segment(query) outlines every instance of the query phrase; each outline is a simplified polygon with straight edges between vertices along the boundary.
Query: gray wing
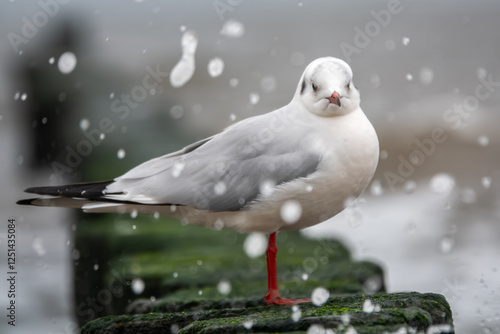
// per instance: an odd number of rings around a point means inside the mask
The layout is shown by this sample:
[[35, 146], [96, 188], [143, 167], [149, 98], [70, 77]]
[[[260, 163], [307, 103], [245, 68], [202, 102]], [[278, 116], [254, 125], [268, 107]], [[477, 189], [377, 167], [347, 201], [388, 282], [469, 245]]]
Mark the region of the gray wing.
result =
[[264, 185], [278, 185], [301, 177], [305, 177], [317, 170], [320, 159], [319, 153], [301, 145], [303, 136], [309, 130], [302, 127], [289, 128], [278, 133], [269, 130], [269, 117], [263, 115], [248, 119], [224, 130], [222, 133], [189, 146], [183, 150], [145, 162], [117, 179], [107, 187], [108, 198], [116, 200], [124, 200], [149, 204], [167, 204], [188, 205], [200, 209], [219, 211], [239, 210], [258, 197]]

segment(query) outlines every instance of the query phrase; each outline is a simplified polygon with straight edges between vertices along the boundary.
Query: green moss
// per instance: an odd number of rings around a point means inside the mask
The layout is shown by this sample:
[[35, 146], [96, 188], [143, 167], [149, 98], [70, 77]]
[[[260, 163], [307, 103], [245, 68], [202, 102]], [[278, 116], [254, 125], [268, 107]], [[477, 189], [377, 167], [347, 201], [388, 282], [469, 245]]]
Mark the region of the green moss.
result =
[[[369, 333], [394, 332], [402, 327], [412, 328], [418, 331], [425, 331], [433, 324], [452, 324], [451, 318], [447, 319], [432, 314], [421, 308], [422, 305], [434, 305], [433, 310], [450, 309], [442, 296], [433, 294], [422, 294], [414, 293], [377, 294], [365, 298], [362, 294], [332, 296], [323, 306], [316, 306], [310, 303], [298, 305], [302, 317], [297, 322], [292, 319], [293, 308], [289, 306], [263, 306], [259, 300], [230, 300], [212, 301], [200, 300], [179, 302], [170, 306], [171, 311], [167, 313], [150, 313], [142, 315], [106, 317], [89, 323], [82, 328], [82, 333], [118, 333], [120, 329], [125, 333], [147, 333], [161, 324], [165, 329], [175, 324], [180, 329], [179, 333], [232, 333], [248, 331], [246, 327], [251, 326], [251, 331], [265, 333], [306, 331], [312, 324], [320, 324], [326, 328], [331, 328], [338, 332], [343, 332], [350, 326], [354, 327], [358, 333]], [[362, 306], [366, 298], [370, 298], [374, 305], [380, 305], [380, 310], [370, 313], [363, 312]], [[406, 304], [404, 308], [394, 307], [394, 304]]]

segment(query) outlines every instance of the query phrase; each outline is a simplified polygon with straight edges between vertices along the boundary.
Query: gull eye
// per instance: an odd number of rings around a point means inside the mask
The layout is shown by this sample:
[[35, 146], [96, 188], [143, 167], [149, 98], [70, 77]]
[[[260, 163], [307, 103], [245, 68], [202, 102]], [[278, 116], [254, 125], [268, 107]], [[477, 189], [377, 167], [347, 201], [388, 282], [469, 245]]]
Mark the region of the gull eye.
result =
[[317, 92], [318, 88], [316, 84], [314, 83], [312, 83], [312, 88], [314, 92]]

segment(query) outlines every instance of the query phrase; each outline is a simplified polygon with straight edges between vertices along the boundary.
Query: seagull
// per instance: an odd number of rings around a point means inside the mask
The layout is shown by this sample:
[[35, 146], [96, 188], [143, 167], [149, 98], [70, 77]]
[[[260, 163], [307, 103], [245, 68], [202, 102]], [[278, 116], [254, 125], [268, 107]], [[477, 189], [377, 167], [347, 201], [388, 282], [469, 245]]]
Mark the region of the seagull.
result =
[[365, 190], [374, 175], [379, 158], [378, 138], [374, 128], [360, 107], [360, 93], [353, 83], [353, 72], [345, 61], [332, 57], [323, 57], [312, 61], [303, 72], [294, 95], [290, 103], [274, 111], [237, 122], [216, 135], [194, 143], [178, 151], [147, 161], [111, 181], [27, 188], [25, 192], [50, 196], [20, 200], [18, 204], [41, 206], [79, 208], [86, 212], [105, 212], [159, 214], [175, 218], [185, 223], [216, 229], [231, 228], [241, 232], [258, 232], [270, 234], [266, 253], [268, 274], [268, 292], [264, 299], [269, 304], [292, 305], [312, 300], [281, 298], [278, 291], [276, 263], [276, 232], [302, 229], [323, 222], [336, 215]]

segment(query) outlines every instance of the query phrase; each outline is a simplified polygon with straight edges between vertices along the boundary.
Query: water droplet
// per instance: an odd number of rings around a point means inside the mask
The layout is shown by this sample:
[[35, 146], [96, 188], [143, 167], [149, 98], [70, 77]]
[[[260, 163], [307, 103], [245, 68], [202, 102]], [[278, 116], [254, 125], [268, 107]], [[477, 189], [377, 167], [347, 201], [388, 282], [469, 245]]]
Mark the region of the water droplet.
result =
[[476, 202], [477, 197], [476, 193], [473, 189], [468, 187], [462, 190], [461, 195], [462, 202], [466, 203], [467, 204], [472, 204]]
[[20, 165], [22, 165], [24, 161], [24, 157], [21, 155], [17, 157], [17, 163]]
[[489, 142], [489, 138], [487, 136], [483, 135], [481, 136], [479, 136], [478, 139], [477, 139], [480, 146], [484, 147], [488, 146]]
[[433, 192], [440, 194], [449, 194], [453, 189], [455, 185], [455, 179], [451, 176], [449, 174], [443, 173], [438, 173], [440, 174], [436, 174], [431, 180], [430, 183], [430, 187]]
[[176, 272], [174, 272], [173, 275], [174, 278], [177, 278], [178, 277], [178, 273]]
[[48, 121], [47, 117], [42, 118], [42, 122], [41, 120], [42, 124], [46, 124]]
[[172, 170], [171, 174], [173, 178], [178, 178], [180, 175], [185, 166], [182, 162], [179, 161], [175, 163], [172, 169]]
[[482, 177], [481, 179], [481, 183], [484, 188], [486, 189], [490, 188], [492, 181], [493, 180], [489, 177]]
[[75, 68], [77, 63], [77, 59], [75, 54], [71, 52], [65, 52], [59, 57], [58, 62], [58, 68], [60, 72], [64, 74], [68, 74], [72, 72]]
[[379, 292], [382, 286], [382, 280], [381, 276], [377, 275], [375, 275], [368, 277], [363, 283], [363, 288], [366, 293], [371, 294], [378, 292]]
[[379, 87], [380, 85], [380, 78], [377, 74], [374, 74], [370, 75], [370, 83], [372, 87], [373, 88], [375, 89]]
[[99, 269], [99, 265], [98, 264], [94, 264], [93, 269], [95, 271], [97, 271]]
[[243, 323], [244, 328], [248, 330], [252, 328], [254, 323], [253, 320], [249, 319], [247, 321], [246, 319]]
[[76, 261], [80, 258], [80, 253], [77, 249], [73, 249], [72, 254], [72, 258], [75, 262]]
[[177, 106], [173, 106], [170, 110], [170, 114], [173, 119], [178, 119], [182, 118], [182, 117], [184, 113], [184, 109], [180, 106], [176, 105]]
[[187, 29], [188, 28], [184, 25], [181, 25], [179, 28], [179, 29], [181, 32], [185, 32]]
[[105, 134], [103, 133], [102, 132], [99, 136], [100, 140], [104, 140], [105, 138]]
[[410, 38], [406, 37], [403, 37], [402, 41], [403, 45], [407, 46], [407, 44], [408, 46], [410, 42]]
[[133, 220], [134, 219], [138, 216], [138, 211], [134, 209], [130, 214], [130, 216]]
[[356, 228], [362, 225], [363, 221], [363, 215], [360, 209], [356, 207], [351, 207], [346, 209], [346, 218], [347, 222], [351, 227]]
[[270, 196], [274, 191], [276, 186], [276, 182], [274, 180], [270, 179], [266, 179], [259, 184], [259, 192], [264, 196]]
[[326, 289], [322, 287], [318, 287], [313, 290], [311, 298], [313, 304], [317, 306], [320, 306], [324, 304], [328, 299], [330, 295], [329, 291]]
[[420, 80], [422, 84], [427, 85], [431, 84], [433, 80], [434, 76], [434, 73], [432, 69], [428, 67], [423, 67], [420, 71]]
[[230, 119], [231, 121], [235, 121], [236, 119], [236, 115], [234, 114], [230, 114]]
[[[132, 229], [135, 230], [136, 230], [136, 225], [132, 225]], [[131, 217], [134, 218], [136, 217]], [[131, 216], [132, 216], [132, 215], [131, 214]]]
[[374, 311], [375, 307], [370, 299], [366, 299], [363, 304], [363, 311], [366, 313], [372, 313]]
[[115, 95], [114, 92], [112, 92], [109, 94], [109, 98], [112, 99], [113, 99]]
[[237, 78], [234, 78], [230, 79], [229, 83], [231, 87], [236, 87], [238, 85], [239, 81]]
[[410, 194], [414, 192], [417, 188], [417, 185], [415, 181], [411, 180], [407, 180], [404, 184], [403, 187], [404, 191], [406, 194]]
[[160, 215], [160, 213], [158, 212], [154, 212], [153, 217], [155, 219], [159, 219]]
[[198, 42], [198, 39], [193, 31], [186, 31], [183, 35], [181, 42], [182, 48], [182, 57], [174, 67], [170, 73], [170, 82], [172, 86], [177, 88], [182, 86], [188, 82], [194, 74], [195, 68], [195, 64], [194, 57]]
[[444, 236], [440, 241], [440, 251], [445, 254], [450, 252], [452, 249], [454, 245], [454, 240], [451, 236], [447, 235], [448, 236]]
[[56, 58], [52, 57], [51, 58], [50, 57], [48, 61], [49, 63], [50, 64], [54, 64], [55, 63], [55, 59]]
[[380, 196], [384, 191], [382, 184], [379, 180], [374, 180], [371, 185], [370, 190], [371, 194], [375, 196]]
[[249, 234], [244, 241], [243, 248], [248, 257], [252, 258], [256, 258], [262, 255], [266, 252], [267, 246], [267, 240], [264, 234], [260, 233], [254, 233]]
[[302, 280], [304, 281], [308, 280], [308, 274], [307, 273], [303, 273], [301, 276]]
[[301, 205], [298, 201], [294, 200], [286, 200], [282, 205], [280, 211], [280, 215], [282, 220], [287, 224], [293, 224], [297, 222], [298, 222], [302, 215], [302, 209]]
[[198, 292], [198, 296], [199, 294], [201, 296], [203, 293], [202, 289], [201, 291], [200, 289]]
[[263, 91], [267, 93], [270, 93], [275, 91], [277, 84], [276, 79], [272, 76], [266, 76], [262, 78], [260, 82], [260, 86]]
[[197, 260], [197, 265], [200, 266], [204, 263], [203, 262], [202, 260]]
[[385, 150], [381, 150], [380, 153], [380, 159], [383, 160], [384, 160], [388, 158], [388, 152]]
[[36, 237], [33, 239], [32, 246], [33, 250], [37, 253], [38, 256], [43, 256], [46, 254], [46, 250], [43, 244], [43, 242], [42, 238], [38, 237]]
[[117, 155], [118, 159], [123, 159], [125, 157], [126, 153], [124, 149], [122, 148], [121, 148], [117, 151]]
[[20, 96], [20, 92], [16, 92], [14, 96], [14, 100], [18, 100]]
[[406, 80], [408, 81], [412, 81], [413, 79], [413, 75], [409, 73], [407, 73], [406, 76]]
[[260, 99], [260, 97], [258, 93], [251, 93], [249, 97], [250, 97], [250, 103], [254, 105], [258, 103]]
[[140, 278], [134, 278], [131, 283], [131, 288], [134, 293], [134, 294], [138, 295], [142, 293], [143, 292], [145, 288], [145, 284], [143, 280]]
[[292, 311], [291, 317], [294, 322], [298, 322], [301, 318], [302, 313], [301, 312], [300, 308], [296, 307], [294, 310], [294, 307], [298, 305], [295, 305], [292, 307], [293, 313]]
[[208, 64], [208, 73], [213, 77], [217, 77], [221, 75], [224, 69], [224, 63], [222, 59], [217, 57], [210, 60]]
[[318, 324], [312, 324], [307, 330], [306, 334], [325, 334], [325, 329], [322, 325]]
[[241, 22], [234, 20], [227, 20], [224, 24], [220, 32], [221, 35], [233, 38], [238, 38], [243, 36], [244, 32], [244, 26]]
[[350, 318], [349, 314], [342, 314], [341, 316], [341, 320], [343, 325], [346, 326], [350, 323]]
[[482, 79], [486, 79], [487, 75], [488, 74], [486, 69], [481, 67], [476, 70], [477, 78], [481, 80]]
[[27, 97], [27, 93], [22, 93], [20, 97], [21, 101], [26, 101]]
[[231, 284], [228, 280], [224, 280], [224, 279], [218, 282], [217, 289], [219, 292], [220, 293], [224, 295], [228, 295], [231, 292], [232, 288]]

